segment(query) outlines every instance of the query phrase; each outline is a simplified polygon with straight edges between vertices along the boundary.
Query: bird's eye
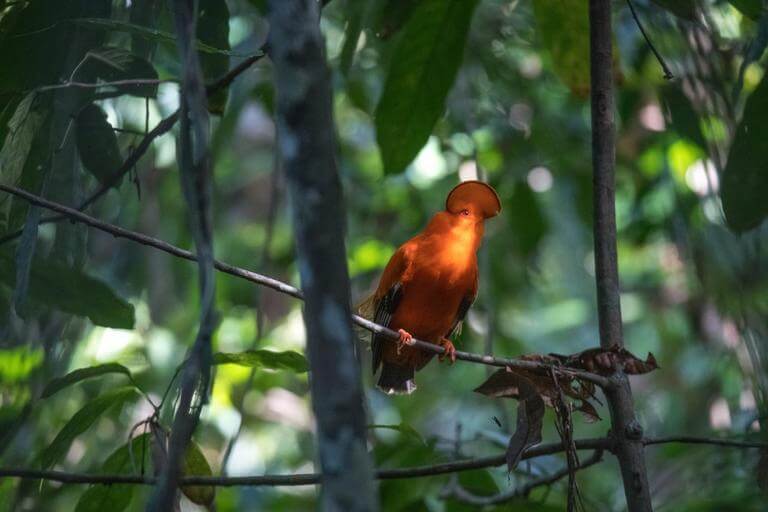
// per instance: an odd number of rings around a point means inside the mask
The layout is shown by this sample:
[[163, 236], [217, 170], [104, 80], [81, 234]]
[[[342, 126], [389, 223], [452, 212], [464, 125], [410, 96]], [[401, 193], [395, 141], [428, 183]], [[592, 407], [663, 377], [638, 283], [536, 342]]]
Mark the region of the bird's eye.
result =
[[469, 214], [469, 210], [468, 209], [464, 209], [461, 211], [461, 215], [466, 216], [470, 215]]

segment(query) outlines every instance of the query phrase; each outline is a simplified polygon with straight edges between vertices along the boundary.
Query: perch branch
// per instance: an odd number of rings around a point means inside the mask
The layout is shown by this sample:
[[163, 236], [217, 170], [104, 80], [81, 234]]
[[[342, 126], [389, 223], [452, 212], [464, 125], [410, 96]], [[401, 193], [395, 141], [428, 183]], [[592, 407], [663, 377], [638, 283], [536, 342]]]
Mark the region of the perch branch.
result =
[[[38, 479], [73, 484], [123, 484], [154, 485], [157, 480], [153, 477], [134, 475], [105, 475], [19, 468], [0, 468], [0, 478]], [[427, 477], [501, 466], [507, 463], [505, 453], [497, 455], [466, 459], [430, 465], [391, 469], [380, 469], [376, 471], [376, 478], [380, 480], [395, 480]], [[320, 475], [315, 473], [300, 474], [240, 476], [236, 477], [182, 477], [179, 481], [179, 485], [205, 485], [225, 487], [240, 486], [294, 486], [315, 485], [320, 483]], [[768, 449], [768, 443], [688, 436], [670, 437], [648, 438], [641, 440], [644, 445], [654, 445], [675, 443], [686, 444], [698, 444], [746, 449]], [[562, 442], [537, 445], [528, 449], [521, 455], [523, 460], [560, 453], [564, 450]], [[611, 450], [613, 445], [612, 438], [588, 438], [574, 441], [578, 450]]]
[[[160, 250], [176, 257], [192, 261], [197, 261], [196, 255], [188, 250], [182, 249], [165, 241], [102, 221], [75, 209], [46, 199], [16, 187], [0, 184], [0, 190], [12, 194], [25, 200], [32, 204], [54, 211], [76, 222], [82, 223], [103, 232]], [[600, 375], [580, 370], [519, 359], [511, 359], [460, 351], [456, 351], [456, 359], [498, 367], [510, 367], [531, 370], [548, 371], [553, 370], [558, 374], [571, 377], [576, 377], [600, 386], [606, 390], [612, 385], [611, 380]], [[279, 280], [216, 260], [213, 264], [217, 270], [269, 288], [281, 293], [303, 300], [304, 296], [301, 290]], [[399, 338], [399, 333], [357, 315], [352, 315], [353, 322], [363, 328], [372, 332], [385, 335], [393, 341]], [[428, 342], [414, 339], [414, 346], [439, 355], [444, 352], [444, 348]]]

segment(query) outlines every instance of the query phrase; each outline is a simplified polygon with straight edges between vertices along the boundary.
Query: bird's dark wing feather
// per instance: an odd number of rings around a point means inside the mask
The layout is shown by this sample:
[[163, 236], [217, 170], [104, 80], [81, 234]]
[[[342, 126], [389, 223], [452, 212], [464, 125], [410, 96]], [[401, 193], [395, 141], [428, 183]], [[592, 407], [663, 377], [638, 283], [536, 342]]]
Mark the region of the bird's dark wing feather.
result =
[[[378, 324], [389, 327], [392, 317], [400, 301], [402, 293], [402, 283], [396, 282], [378, 302], [376, 305], [373, 321]], [[372, 333], [372, 369], [374, 374], [381, 362], [384, 343], [388, 342], [383, 335]]]
[[465, 295], [462, 299], [459, 306], [456, 317], [452, 326], [448, 333], [446, 335], [447, 338], [451, 338], [460, 334], [462, 323], [469, 309], [473, 303], [476, 297], [473, 293], [472, 295]]

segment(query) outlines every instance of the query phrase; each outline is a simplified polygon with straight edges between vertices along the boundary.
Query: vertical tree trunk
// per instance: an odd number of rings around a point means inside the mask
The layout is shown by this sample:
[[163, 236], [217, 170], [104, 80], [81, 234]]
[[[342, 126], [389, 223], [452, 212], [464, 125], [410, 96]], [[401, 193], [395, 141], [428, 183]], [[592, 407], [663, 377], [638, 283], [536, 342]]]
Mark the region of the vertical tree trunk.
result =
[[313, 407], [317, 423], [317, 442], [322, 475], [321, 509], [331, 511], [368, 511], [377, 509], [372, 468], [366, 447], [366, 433], [360, 370], [354, 352], [354, 338], [350, 318], [350, 296], [344, 238], [345, 210], [336, 163], [330, 75], [325, 61], [323, 40], [319, 28], [318, 3], [314, 0], [271, 0], [270, 5], [270, 53], [275, 69], [275, 84], [278, 100], [277, 109], [278, 139], [291, 202], [299, 268], [306, 303], [304, 314], [311, 372], [310, 376]]
[[[601, 348], [607, 348], [623, 345], [616, 242], [614, 169], [615, 165], [613, 73], [611, 16], [611, 0], [589, 0], [590, 34], [592, 146], [593, 157], [594, 237], [597, 295]], [[606, 392], [611, 416], [612, 433], [615, 443], [614, 451], [620, 465], [629, 512], [644, 512], [652, 510], [647, 478], [642, 440], [643, 430], [635, 417], [632, 393], [627, 376], [622, 372], [617, 372], [612, 379], [616, 385]]]

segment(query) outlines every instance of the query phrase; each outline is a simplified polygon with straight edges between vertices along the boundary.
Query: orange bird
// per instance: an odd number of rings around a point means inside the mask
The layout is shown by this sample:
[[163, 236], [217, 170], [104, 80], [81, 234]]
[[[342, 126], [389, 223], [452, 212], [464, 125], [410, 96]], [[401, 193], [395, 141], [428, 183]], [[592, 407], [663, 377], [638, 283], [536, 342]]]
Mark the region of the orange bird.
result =
[[455, 347], [449, 338], [459, 333], [461, 323], [478, 292], [478, 277], [477, 252], [482, 240], [485, 220], [499, 214], [501, 210], [500, 200], [492, 187], [480, 181], [465, 181], [452, 189], [447, 198], [445, 210], [435, 214], [423, 231], [400, 246], [385, 267], [376, 291], [361, 307], [361, 313], [371, 313], [375, 322], [399, 332], [400, 337], [396, 344], [377, 334], [372, 334], [372, 363], [374, 375], [381, 365], [378, 387], [390, 394], [409, 394], [415, 390], [414, 373], [424, 367], [435, 355], [411, 346], [415, 338], [443, 346], [446, 351], [440, 360], [447, 356], [455, 362]]

